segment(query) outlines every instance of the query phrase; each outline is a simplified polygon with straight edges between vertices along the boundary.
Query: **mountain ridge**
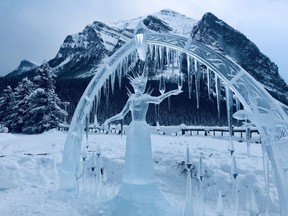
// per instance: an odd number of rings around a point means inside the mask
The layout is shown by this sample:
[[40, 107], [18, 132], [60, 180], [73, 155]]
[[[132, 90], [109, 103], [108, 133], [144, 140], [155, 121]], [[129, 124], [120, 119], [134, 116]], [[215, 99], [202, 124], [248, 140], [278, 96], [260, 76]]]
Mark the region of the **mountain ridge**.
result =
[[[266, 56], [262, 54], [256, 45], [252, 42], [243, 34], [215, 16], [215, 15], [209, 12], [203, 15], [202, 19], [197, 21], [179, 13], [171, 10], [161, 10], [160, 12], [149, 15], [145, 17], [140, 17], [125, 21], [120, 21], [106, 24], [95, 20], [92, 24], [86, 26], [83, 31], [76, 34], [68, 35], [65, 39], [58, 52], [54, 58], [48, 61], [49, 65], [53, 68], [58, 79], [71, 79], [92, 77], [98, 67], [102, 64], [104, 59], [112, 55], [120, 47], [133, 37], [133, 30], [141, 19], [144, 23], [150, 30], [158, 32], [168, 32], [186, 37], [191, 37], [196, 40], [209, 46], [213, 47], [220, 52], [232, 58], [247, 71], [267, 89], [275, 98], [288, 105], [288, 86], [279, 74], [277, 65]], [[19, 76], [25, 76], [33, 73], [33, 69], [20, 74]], [[6, 77], [13, 77], [10, 73]]]

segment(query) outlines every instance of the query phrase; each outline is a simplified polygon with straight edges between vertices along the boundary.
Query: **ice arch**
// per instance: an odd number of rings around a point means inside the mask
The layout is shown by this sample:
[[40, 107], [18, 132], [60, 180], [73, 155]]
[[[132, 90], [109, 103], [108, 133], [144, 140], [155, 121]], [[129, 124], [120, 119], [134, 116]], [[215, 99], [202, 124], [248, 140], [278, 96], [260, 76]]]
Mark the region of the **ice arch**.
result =
[[145, 55], [148, 47], [164, 47], [168, 50], [173, 50], [187, 55], [187, 58], [192, 58], [202, 64], [206, 65], [208, 69], [214, 72], [222, 81], [238, 98], [244, 107], [246, 111], [243, 115], [251, 120], [257, 127], [260, 132], [262, 139], [262, 144], [267, 152], [273, 168], [275, 172], [277, 181], [276, 184], [279, 196], [281, 211], [281, 216], [288, 216], [288, 159], [285, 154], [288, 150], [288, 117], [279, 104], [258, 82], [234, 61], [228, 57], [223, 55], [211, 48], [194, 40], [180, 36], [171, 34], [157, 33], [150, 31], [141, 24], [135, 29], [134, 38], [131, 39], [103, 63], [101, 67], [95, 69], [95, 75], [90, 82], [80, 100], [73, 116], [67, 136], [64, 149], [60, 174], [61, 188], [67, 190], [72, 190], [75, 186], [75, 174], [81, 151], [82, 139], [85, 126], [86, 116], [89, 113], [95, 97], [99, 97], [99, 93], [102, 87], [107, 86], [107, 82], [115, 82], [115, 76], [121, 77], [128, 67], [128, 63], [136, 59], [136, 54], [141, 60], [145, 59]]

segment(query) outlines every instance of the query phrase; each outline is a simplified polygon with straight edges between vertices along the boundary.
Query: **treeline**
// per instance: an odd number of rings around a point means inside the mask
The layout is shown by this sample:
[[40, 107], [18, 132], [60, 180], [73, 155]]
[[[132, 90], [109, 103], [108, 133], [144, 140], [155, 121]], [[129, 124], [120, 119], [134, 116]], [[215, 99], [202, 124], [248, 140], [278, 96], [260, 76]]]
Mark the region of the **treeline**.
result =
[[[192, 125], [199, 125], [220, 126], [227, 125], [227, 117], [226, 110], [225, 93], [222, 91], [221, 109], [221, 113], [220, 118], [218, 117], [216, 97], [213, 93], [208, 98], [207, 90], [207, 86], [203, 79], [201, 80], [200, 97], [200, 105], [199, 110], [196, 105], [196, 99], [195, 86], [193, 90], [192, 97], [189, 99], [187, 82], [184, 82], [183, 88], [184, 92], [177, 96], [173, 96], [169, 99], [165, 99], [160, 105], [159, 117], [160, 125], [177, 125], [181, 124]], [[85, 78], [83, 79], [56, 79], [55, 88], [55, 94], [59, 96], [59, 101], [66, 102], [66, 101], [70, 103], [67, 108], [68, 118], [68, 122], [70, 122], [76, 108], [77, 104], [90, 81], [92, 78]], [[108, 118], [122, 110], [128, 98], [126, 86], [132, 91], [132, 88], [127, 78], [123, 77], [121, 87], [119, 88], [117, 77], [115, 83], [115, 88], [114, 93], [109, 92], [109, 98], [105, 97], [103, 91], [102, 93], [100, 105], [97, 111], [98, 123], [103, 123]], [[147, 122], [152, 125], [155, 125], [157, 120], [157, 112], [154, 105], [150, 105], [147, 115]], [[160, 95], [159, 88], [159, 81], [151, 80], [146, 84], [153, 90], [152, 95], [156, 96]], [[5, 85], [9, 84], [12, 86], [18, 83], [14, 80], [9, 81], [0, 79], [0, 84]], [[168, 91], [177, 88], [177, 84], [173, 83], [166, 83], [166, 90]], [[128, 124], [131, 120], [131, 116], [127, 115], [124, 120], [124, 124]], [[63, 116], [59, 118], [59, 122], [65, 118]], [[7, 90], [5, 88], [4, 93], [6, 94]], [[91, 122], [94, 118], [91, 115]]]
[[[183, 88], [184, 92], [177, 96], [173, 96], [169, 99], [165, 99], [160, 105], [159, 118], [161, 125], [178, 125], [183, 123], [187, 125], [201, 125], [220, 126], [227, 125], [226, 103], [224, 97], [222, 97], [221, 104], [221, 113], [220, 118], [218, 117], [216, 97], [212, 94], [210, 98], [208, 97], [206, 84], [201, 82], [200, 97], [200, 106], [197, 110], [195, 88], [193, 91], [192, 97], [189, 99], [187, 83], [184, 83]], [[101, 100], [97, 112], [97, 117], [98, 123], [103, 123], [108, 118], [120, 112], [124, 106], [128, 98], [127, 89], [128, 88], [133, 92], [132, 88], [127, 78], [123, 78], [120, 89], [117, 78], [116, 79], [114, 93], [110, 90], [108, 98], [104, 96], [104, 92], [102, 92]], [[91, 79], [87, 78], [85, 79], [57, 80], [56, 85], [56, 92], [63, 101], [69, 101], [70, 103], [68, 110], [68, 118], [70, 121], [79, 100]], [[147, 122], [152, 125], [155, 125], [157, 120], [157, 112], [154, 105], [150, 105], [147, 114]], [[160, 95], [159, 88], [159, 81], [150, 81], [146, 84], [148, 88], [153, 89], [152, 95], [156, 96]], [[168, 91], [177, 88], [177, 84], [173, 83], [166, 83], [166, 90]], [[128, 124], [131, 120], [131, 116], [128, 114], [123, 123]], [[94, 119], [91, 115], [91, 121]], [[224, 91], [221, 95], [225, 95]]]
[[48, 64], [42, 64], [37, 70], [36, 76], [32, 79], [24, 78], [15, 86], [15, 82], [13, 88], [9, 85], [4, 88], [0, 97], [0, 121], [4, 126], [8, 127], [9, 131], [15, 133], [26, 133], [31, 134], [40, 133], [58, 127], [59, 125], [64, 119], [67, 114], [62, 108], [62, 103], [55, 91], [55, 82], [54, 78], [55, 76]]

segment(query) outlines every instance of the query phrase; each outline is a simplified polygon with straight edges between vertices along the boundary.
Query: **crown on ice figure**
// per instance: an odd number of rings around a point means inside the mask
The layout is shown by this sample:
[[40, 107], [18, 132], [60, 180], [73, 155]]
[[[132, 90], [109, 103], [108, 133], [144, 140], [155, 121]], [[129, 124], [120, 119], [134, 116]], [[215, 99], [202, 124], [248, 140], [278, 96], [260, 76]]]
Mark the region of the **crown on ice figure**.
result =
[[147, 82], [147, 76], [144, 76], [144, 72], [142, 75], [140, 75], [137, 73], [133, 73], [132, 77], [131, 75], [129, 75], [127, 76], [130, 82], [130, 83], [132, 86], [137, 85], [141, 83], [142, 83], [146, 84]]

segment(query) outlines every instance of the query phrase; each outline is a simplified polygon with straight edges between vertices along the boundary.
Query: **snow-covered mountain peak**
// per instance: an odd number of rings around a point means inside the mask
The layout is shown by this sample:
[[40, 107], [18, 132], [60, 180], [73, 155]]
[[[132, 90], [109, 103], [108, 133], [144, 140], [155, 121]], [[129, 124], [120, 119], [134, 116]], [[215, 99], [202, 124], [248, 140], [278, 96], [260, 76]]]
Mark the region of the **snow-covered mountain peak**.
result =
[[25, 69], [33, 67], [34, 67], [38, 66], [34, 63], [28, 60], [25, 59], [21, 61], [20, 64], [17, 69]]
[[34, 63], [28, 60], [24, 60], [26, 59], [22, 60], [17, 68], [6, 76], [7, 77], [11, 77], [20, 75], [28, 71], [31, 71], [38, 67], [39, 66]]

